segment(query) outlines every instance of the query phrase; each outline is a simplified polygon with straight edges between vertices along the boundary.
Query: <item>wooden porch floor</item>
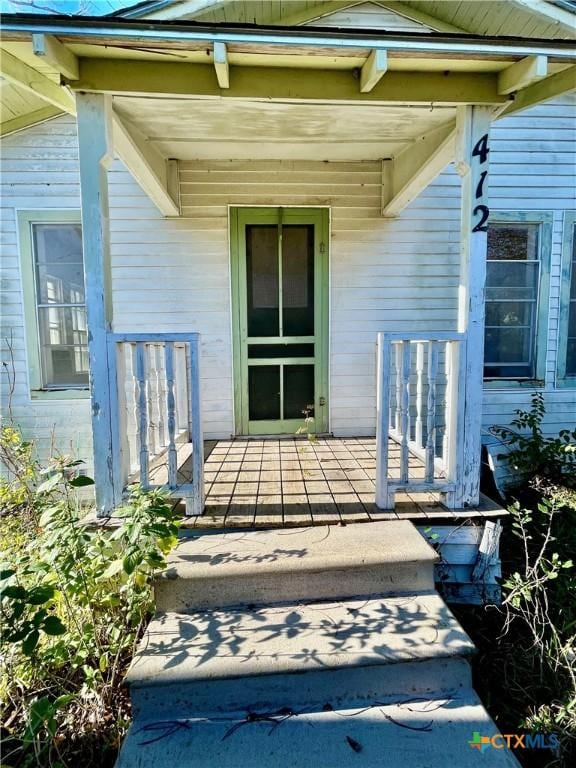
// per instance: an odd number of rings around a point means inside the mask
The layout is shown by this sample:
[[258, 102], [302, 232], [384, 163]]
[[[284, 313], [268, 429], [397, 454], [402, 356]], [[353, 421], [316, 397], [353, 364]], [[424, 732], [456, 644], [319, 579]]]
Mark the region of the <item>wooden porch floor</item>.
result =
[[[302, 526], [383, 520], [408, 519], [429, 524], [450, 523], [477, 518], [494, 518], [505, 514], [502, 507], [483, 496], [479, 508], [453, 511], [446, 508], [433, 493], [397, 494], [395, 511], [379, 511], [374, 502], [376, 462], [375, 438], [327, 438], [310, 441], [304, 438], [264, 439], [237, 439], [205, 442], [205, 481], [206, 503], [204, 516], [185, 519], [184, 528], [233, 528]], [[419, 459], [411, 456], [410, 471], [412, 477], [423, 477], [423, 465]], [[399, 467], [399, 446], [390, 441], [390, 461], [392, 467]], [[190, 480], [190, 461], [184, 460], [179, 471], [181, 482]]]

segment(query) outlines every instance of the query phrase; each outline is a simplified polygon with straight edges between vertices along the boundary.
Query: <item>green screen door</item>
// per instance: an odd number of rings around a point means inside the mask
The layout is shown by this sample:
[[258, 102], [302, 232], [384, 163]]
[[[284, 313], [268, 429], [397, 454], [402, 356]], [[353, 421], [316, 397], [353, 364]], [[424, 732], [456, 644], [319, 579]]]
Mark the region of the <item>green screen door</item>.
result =
[[327, 431], [327, 306], [328, 296], [327, 211], [322, 209], [266, 208], [232, 210], [231, 217], [235, 398], [236, 433], [254, 435], [295, 433], [304, 426], [306, 417], [314, 420], [306, 422], [309, 430], [319, 433]]

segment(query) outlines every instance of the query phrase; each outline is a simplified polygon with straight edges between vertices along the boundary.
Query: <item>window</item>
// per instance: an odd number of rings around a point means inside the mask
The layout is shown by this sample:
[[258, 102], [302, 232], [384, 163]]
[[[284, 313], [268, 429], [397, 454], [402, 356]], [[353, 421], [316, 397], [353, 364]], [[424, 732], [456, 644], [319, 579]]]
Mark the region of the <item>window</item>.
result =
[[561, 299], [559, 324], [558, 385], [563, 386], [576, 386], [576, 211], [566, 211], [564, 219], [561, 284]]
[[86, 390], [89, 383], [89, 372], [81, 226], [78, 212], [20, 212], [19, 216], [23, 281], [27, 329], [27, 340], [30, 374], [30, 386], [33, 391], [47, 393], [65, 390]]
[[486, 293], [486, 312], [484, 377], [486, 381], [507, 382], [531, 382], [544, 379], [548, 292], [548, 268], [551, 243], [551, 217], [546, 213], [497, 213], [492, 215], [488, 230]]

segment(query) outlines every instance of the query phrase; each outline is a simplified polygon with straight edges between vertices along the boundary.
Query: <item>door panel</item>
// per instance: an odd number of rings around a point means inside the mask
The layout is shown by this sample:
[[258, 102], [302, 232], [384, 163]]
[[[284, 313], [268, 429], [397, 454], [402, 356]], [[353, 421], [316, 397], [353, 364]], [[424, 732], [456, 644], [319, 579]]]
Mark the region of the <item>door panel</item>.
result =
[[240, 434], [265, 434], [294, 433], [303, 426], [306, 416], [313, 416], [315, 432], [327, 431], [327, 318], [328, 296], [327, 255], [328, 227], [327, 211], [318, 209], [260, 209], [231, 209], [231, 242], [236, 432]]
[[282, 246], [282, 334], [289, 336], [314, 336], [314, 225], [282, 225], [281, 242]]
[[280, 407], [280, 375], [281, 369], [279, 365], [248, 366], [249, 421], [279, 420], [281, 416]]
[[277, 336], [279, 332], [279, 275], [278, 252], [278, 227], [274, 225], [248, 225], [245, 230], [246, 246], [246, 276], [248, 333], [250, 337], [269, 336]]
[[283, 365], [283, 412], [284, 418], [289, 419], [302, 419], [303, 414], [314, 410], [314, 365]]

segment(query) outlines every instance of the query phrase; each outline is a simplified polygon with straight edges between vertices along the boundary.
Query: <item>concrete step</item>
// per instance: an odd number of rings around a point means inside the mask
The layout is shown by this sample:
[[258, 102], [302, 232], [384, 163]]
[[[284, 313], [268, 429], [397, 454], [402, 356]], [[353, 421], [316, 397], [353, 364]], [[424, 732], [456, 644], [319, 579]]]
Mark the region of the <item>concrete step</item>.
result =
[[204, 608], [217, 608], [235, 605], [266, 605], [305, 600], [342, 599], [356, 596], [418, 594], [434, 591], [433, 566], [438, 558], [435, 552], [409, 521], [391, 521], [358, 525], [282, 530], [241, 532], [184, 538], [169, 559], [167, 568], [155, 584], [157, 609], [162, 612], [183, 612]]
[[261, 710], [248, 718], [244, 712], [182, 720], [158, 717], [147, 720], [138, 719], [131, 728], [122, 748], [116, 768], [268, 768], [348, 768], [355, 765], [364, 768], [442, 768], [449, 766], [468, 768], [519, 768], [518, 762], [508, 750], [491, 748], [483, 753], [469, 744], [476, 730], [483, 736], [497, 735], [497, 729], [472, 690], [466, 690], [453, 697], [437, 696], [424, 699], [407, 695], [395, 703], [385, 704], [375, 701], [361, 708], [350, 707], [320, 710], [296, 709]]
[[224, 712], [232, 710], [276, 709], [289, 705], [322, 707], [328, 700], [335, 706], [408, 696], [427, 696], [436, 691], [455, 693], [470, 686], [470, 670], [466, 658], [475, 651], [472, 643], [440, 597], [435, 593], [413, 596], [364, 598], [335, 602], [319, 602], [255, 608], [219, 609], [186, 614], [169, 613], [155, 618], [149, 626], [127, 676], [135, 716], [188, 717], [207, 712]]

